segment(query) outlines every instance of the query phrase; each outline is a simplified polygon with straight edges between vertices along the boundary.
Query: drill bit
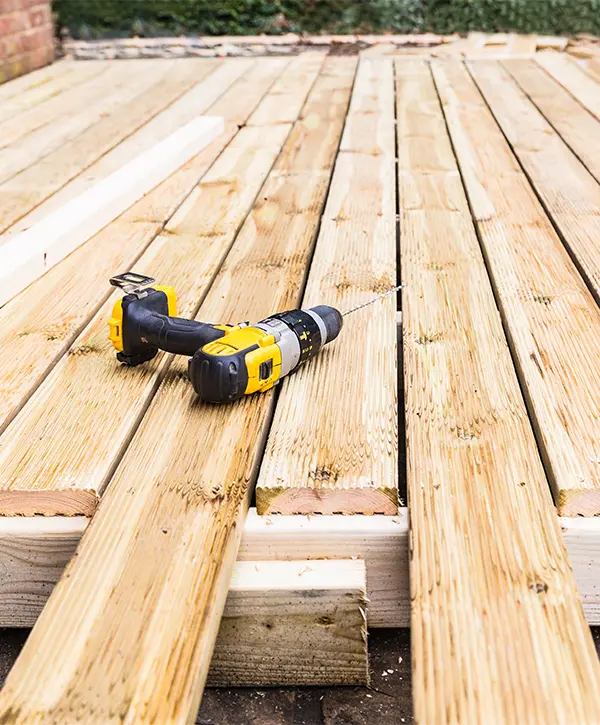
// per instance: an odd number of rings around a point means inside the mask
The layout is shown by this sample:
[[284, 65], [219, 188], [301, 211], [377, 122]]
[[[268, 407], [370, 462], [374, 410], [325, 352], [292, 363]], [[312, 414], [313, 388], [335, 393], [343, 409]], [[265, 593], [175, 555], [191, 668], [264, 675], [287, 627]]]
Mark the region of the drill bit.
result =
[[374, 298], [351, 309], [343, 313], [343, 317], [372, 304], [377, 301], [397, 291], [405, 285], [399, 285], [379, 295]]

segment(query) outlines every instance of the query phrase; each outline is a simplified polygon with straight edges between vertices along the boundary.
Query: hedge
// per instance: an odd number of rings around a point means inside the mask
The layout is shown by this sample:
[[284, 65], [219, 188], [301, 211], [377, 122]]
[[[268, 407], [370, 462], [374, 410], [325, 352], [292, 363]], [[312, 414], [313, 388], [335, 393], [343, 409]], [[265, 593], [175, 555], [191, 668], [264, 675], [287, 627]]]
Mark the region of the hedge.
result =
[[581, 32], [600, 34], [600, 0], [53, 0], [61, 26], [69, 29], [74, 38], [174, 35], [229, 35], [290, 32], [305, 33], [395, 32], [399, 33], [428, 31], [447, 33], [480, 30], [490, 32], [514, 31], [547, 34], [573, 34]]

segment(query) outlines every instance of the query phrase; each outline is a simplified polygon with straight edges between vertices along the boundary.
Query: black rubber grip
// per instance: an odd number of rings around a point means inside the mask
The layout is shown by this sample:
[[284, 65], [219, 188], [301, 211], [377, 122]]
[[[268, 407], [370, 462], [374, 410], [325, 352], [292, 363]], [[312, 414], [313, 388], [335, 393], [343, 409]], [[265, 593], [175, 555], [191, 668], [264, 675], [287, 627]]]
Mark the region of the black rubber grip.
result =
[[225, 333], [223, 329], [218, 329], [212, 325], [182, 318], [171, 317], [155, 313], [144, 315], [144, 319], [140, 321], [140, 331], [148, 342], [162, 350], [175, 354], [193, 356], [195, 352], [207, 344], [222, 337]]
[[168, 302], [166, 294], [159, 290], [149, 289], [144, 297], [140, 298], [134, 295], [125, 295], [122, 300], [123, 318], [123, 352], [117, 356], [120, 361], [130, 365], [137, 365], [153, 358], [160, 349], [170, 353], [191, 356], [203, 346], [223, 336], [226, 332], [210, 324], [168, 316]]

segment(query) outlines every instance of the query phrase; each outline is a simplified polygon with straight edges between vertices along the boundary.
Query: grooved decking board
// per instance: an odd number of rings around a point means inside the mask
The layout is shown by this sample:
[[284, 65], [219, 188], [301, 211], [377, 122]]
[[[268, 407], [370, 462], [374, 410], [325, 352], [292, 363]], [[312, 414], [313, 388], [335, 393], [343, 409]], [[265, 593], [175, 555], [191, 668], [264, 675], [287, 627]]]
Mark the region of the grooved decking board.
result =
[[[283, 382], [256, 489], [258, 514], [337, 513], [396, 514], [398, 506], [396, 320], [396, 298], [391, 296], [347, 318], [339, 338], [321, 352], [319, 356]], [[345, 311], [396, 285], [395, 168], [393, 68], [391, 59], [362, 59], [360, 64], [302, 306], [308, 308], [323, 303]]]
[[201, 116], [185, 124], [153, 147], [25, 231], [15, 235], [0, 247], [0, 304], [4, 304], [26, 288], [84, 243], [89, 240], [196, 156], [224, 132], [224, 121], [222, 117]]
[[[60, 118], [26, 135], [19, 143], [0, 149], [0, 183], [5, 182], [55, 151], [54, 156], [67, 153], [69, 144], [111, 114], [119, 113], [123, 105], [130, 101], [140, 104], [140, 98], [147, 94], [153, 98], [151, 90], [167, 69], [159, 61], [152, 61], [153, 66], [144, 68], [141, 62], [120, 72], [118, 66], [114, 66], [98, 80], [96, 92], [90, 94], [87, 104], [81, 112], [70, 114], [66, 119]], [[162, 70], [158, 78], [156, 77], [162, 65]]]
[[108, 68], [108, 64], [103, 61], [93, 61], [89, 63], [62, 61], [50, 65], [27, 74], [4, 84], [0, 85], [0, 122], [14, 117], [61, 94], [66, 90], [90, 79], [98, 73], [104, 72]]
[[410, 507], [413, 689], [416, 722], [426, 725], [486, 725], [596, 723], [600, 715], [600, 696], [596, 687], [600, 670], [590, 633], [585, 622], [544, 473], [472, 221], [433, 80], [426, 63], [396, 63], [401, 253], [405, 399], [407, 442], [407, 481]]
[[[245, 58], [224, 61], [203, 80], [192, 85], [187, 92], [181, 91], [175, 100], [150, 113], [145, 122], [141, 122], [127, 134], [122, 135], [123, 121], [118, 117], [112, 119], [112, 124], [105, 128], [103, 138], [113, 139], [108, 151], [98, 158], [95, 146], [100, 140], [93, 135], [80, 139], [82, 146], [78, 150], [80, 155], [91, 154], [91, 165], [82, 170], [77, 158], [67, 158], [61, 173], [67, 172], [68, 183], [61, 182], [57, 191], [53, 181], [55, 168], [51, 167], [32, 180], [33, 187], [36, 179], [44, 185], [49, 180], [44, 192], [33, 199], [31, 204], [32, 210], [12, 225], [6, 235], [0, 235], [0, 243], [15, 233], [26, 229], [119, 168], [136, 156], [152, 147], [176, 128], [205, 113], [207, 108], [217, 101], [232, 84], [255, 66], [255, 61]], [[15, 192], [24, 193], [28, 187]], [[164, 86], [169, 93], [169, 82]], [[120, 135], [115, 136], [115, 128]], [[144, 101], [153, 107], [152, 103]]]
[[21, 111], [17, 110], [21, 96], [13, 105], [14, 111], [9, 110], [11, 103], [0, 100], [0, 149], [10, 145], [36, 130], [54, 121], [58, 118], [68, 121], [69, 115], [82, 109], [91, 101], [97, 100], [98, 91], [102, 92], [102, 77], [110, 71], [114, 71], [114, 66], [104, 63], [87, 68], [81, 63], [81, 72], [77, 74], [80, 78], [78, 83], [69, 84], [65, 87], [61, 85], [54, 92], [50, 92], [47, 98], [41, 102]]
[[[515, 335], [518, 329], [525, 336], [519, 357], [522, 374], [527, 382], [526, 390], [560, 515], [597, 515], [600, 511], [600, 401], [589, 392], [600, 388], [600, 319], [597, 306], [579, 279], [574, 265], [570, 265], [566, 254], [561, 255], [555, 242], [549, 243], [543, 232], [546, 222], [540, 225], [538, 212], [528, 218], [529, 227], [523, 231], [530, 240], [530, 250], [518, 245], [524, 255], [524, 264], [529, 267], [528, 303], [530, 315], [536, 317], [541, 327], [537, 334], [534, 327], [526, 332], [526, 321], [513, 309]], [[571, 251], [600, 296], [600, 187], [502, 67], [496, 64], [477, 64], [472, 67], [473, 74], [489, 105]], [[515, 205], [515, 214], [522, 210], [513, 187], [508, 192], [507, 206]], [[511, 271], [510, 285], [518, 282]]]
[[600, 181], [600, 122], [573, 98], [564, 88], [533, 61], [507, 60], [504, 65], [519, 85], [595, 178]]
[[[17, 175], [0, 185], [0, 231], [4, 231], [20, 219], [27, 226], [31, 225], [25, 215], [67, 184], [65, 192], [71, 195], [68, 182], [78, 177], [86, 170], [91, 185], [114, 171], [114, 167], [103, 175], [97, 171], [106, 166], [111, 150], [127, 139], [132, 147], [137, 131], [140, 135], [145, 128], [158, 125], [162, 117], [174, 116], [173, 108], [188, 103], [191, 113], [166, 126], [165, 130], [153, 136], [152, 145], [195, 116], [200, 114], [216, 97], [210, 95], [213, 88], [220, 94], [237, 78], [244, 67], [238, 64], [218, 66], [215, 62], [191, 61], [179, 66], [178, 62], [174, 63], [171, 72], [152, 78], [156, 74], [150, 73], [151, 85], [146, 84], [145, 92], [139, 94], [134, 90], [125, 90], [120, 103], [112, 112], [65, 145], [60, 147]], [[127, 158], [121, 157], [116, 168], [126, 163], [135, 153]], [[123, 147], [116, 153], [123, 155]], [[61, 203], [55, 199], [55, 208]], [[18, 153], [21, 143], [15, 146]], [[139, 87], [144, 88], [144, 84], [141, 80]], [[206, 97], [198, 98], [203, 92]], [[39, 129], [42, 134], [47, 129]], [[0, 235], [0, 245], [4, 239]]]
[[552, 52], [538, 54], [536, 58], [537, 62], [575, 97], [579, 102], [600, 120], [600, 84], [575, 62], [565, 54]]
[[[120, 366], [107, 336], [107, 322], [120, 292], [114, 292], [2, 435], [0, 449], [0, 511], [6, 515], [93, 514], [99, 493], [114, 469], [158, 384], [161, 355], [149, 364], [131, 368]], [[225, 256], [283, 144], [290, 129], [290, 124], [279, 124], [264, 126], [249, 126], [241, 130], [157, 238], [135, 264], [136, 269], [174, 287], [178, 296], [178, 314], [184, 318], [193, 315]], [[322, 56], [299, 56], [284, 73], [281, 81], [305, 98], [319, 70]], [[34, 435], [37, 442], [34, 448], [22, 445]], [[62, 435], [69, 428], [69, 437]]]
[[[272, 410], [273, 392], [254, 396], [225, 407], [198, 402], [185, 377], [185, 359], [171, 364], [79, 547], [78, 554], [56, 588], [0, 694], [0, 718], [10, 716], [14, 723], [64, 723], [76, 715], [87, 723], [187, 723], [193, 720], [199, 704], [239, 543], [253, 479]], [[356, 60], [350, 58], [328, 58], [325, 74], [312, 92], [277, 164], [199, 311], [199, 320], [260, 319], [274, 311], [297, 305], [325, 197], [346, 110]], [[50, 702], [44, 694], [58, 687], [60, 695]]]
[[200, 154], [82, 247], [76, 251], [0, 310], [0, 433], [4, 429], [95, 312], [111, 293], [106, 281], [115, 273], [128, 269], [161, 230], [166, 222], [242, 126], [277, 77], [288, 63], [288, 59], [265, 59], [242, 75], [207, 111], [211, 115], [224, 116], [226, 129], [224, 134]]

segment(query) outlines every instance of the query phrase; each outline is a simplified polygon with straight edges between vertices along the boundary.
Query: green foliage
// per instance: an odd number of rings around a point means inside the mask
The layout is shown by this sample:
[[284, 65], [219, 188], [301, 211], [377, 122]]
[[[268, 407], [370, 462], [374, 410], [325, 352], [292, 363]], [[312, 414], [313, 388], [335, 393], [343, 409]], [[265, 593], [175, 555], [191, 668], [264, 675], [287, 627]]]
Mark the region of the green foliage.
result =
[[415, 32], [427, 30], [442, 33], [473, 30], [492, 32], [508, 30], [551, 34], [600, 33], [600, 0], [53, 0], [62, 26], [69, 28], [73, 36], [82, 38], [172, 35], [228, 35], [294, 32], [302, 33], [397, 32]]
[[600, 33], [600, 0], [424, 0], [426, 17], [429, 28], [441, 33], [446, 33], [458, 31], [479, 30], [487, 32], [516, 31], [521, 33], [560, 34], [568, 35], [581, 32]]

